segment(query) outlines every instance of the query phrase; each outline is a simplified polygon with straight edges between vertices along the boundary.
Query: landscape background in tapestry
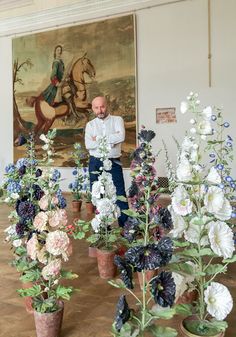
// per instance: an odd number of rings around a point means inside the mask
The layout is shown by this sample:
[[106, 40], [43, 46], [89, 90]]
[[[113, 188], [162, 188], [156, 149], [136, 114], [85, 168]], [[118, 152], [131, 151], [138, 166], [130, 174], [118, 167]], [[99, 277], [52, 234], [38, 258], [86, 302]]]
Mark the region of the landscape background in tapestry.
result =
[[[91, 108], [91, 100], [98, 95], [105, 95], [108, 101], [110, 113], [124, 117], [126, 130], [126, 139], [123, 145], [122, 161], [125, 168], [130, 166], [130, 156], [136, 145], [136, 106], [135, 83], [135, 40], [134, 15], [129, 15], [122, 17], [76, 26], [39, 33], [13, 39], [13, 70], [14, 104], [13, 108], [14, 114], [14, 161], [23, 156], [26, 149], [25, 145], [19, 147], [18, 140], [18, 135], [27, 133], [35, 128], [37, 121], [34, 104], [36, 99], [49, 85], [53, 59], [54, 47], [59, 44], [63, 47], [62, 59], [65, 66], [64, 78], [68, 78], [71, 73], [74, 64], [84, 58], [90, 63], [94, 70], [94, 77], [89, 73], [83, 73], [83, 84], [86, 92], [81, 91], [80, 84], [81, 80], [73, 80], [72, 86], [64, 85], [64, 108], [68, 110], [65, 116], [58, 118], [52, 123], [51, 128], [57, 128], [55, 166], [73, 166], [71, 159], [71, 154], [74, 142], [80, 142], [84, 147], [84, 129], [87, 121], [94, 117]], [[38, 138], [36, 148], [40, 156], [40, 142]], [[48, 122], [54, 112], [49, 110]], [[38, 134], [45, 131], [42, 126]], [[66, 99], [67, 95], [71, 98]]]

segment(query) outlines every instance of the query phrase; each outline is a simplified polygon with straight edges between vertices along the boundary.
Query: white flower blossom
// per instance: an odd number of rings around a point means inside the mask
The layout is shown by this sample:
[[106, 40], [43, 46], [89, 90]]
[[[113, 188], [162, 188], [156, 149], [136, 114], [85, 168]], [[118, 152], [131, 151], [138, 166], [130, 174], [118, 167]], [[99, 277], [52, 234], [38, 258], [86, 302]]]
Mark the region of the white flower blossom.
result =
[[183, 186], [179, 185], [174, 191], [172, 195], [172, 205], [174, 212], [180, 215], [184, 216], [191, 213], [192, 211], [192, 203], [187, 192]]
[[182, 114], [185, 114], [188, 110], [188, 102], [184, 101], [182, 102], [181, 103], [180, 110]]
[[210, 106], [206, 107], [204, 110], [203, 108], [202, 115], [204, 119], [209, 121], [211, 120], [212, 112], [212, 108]]
[[101, 198], [103, 199], [98, 200], [97, 205], [97, 210], [101, 216], [110, 216], [113, 212], [115, 208], [114, 204], [110, 199], [106, 198]]
[[176, 170], [176, 174], [179, 181], [190, 181], [192, 178], [192, 168], [188, 160], [186, 159], [182, 159], [178, 165], [177, 169]]
[[20, 239], [15, 239], [17, 240], [13, 240], [12, 245], [15, 247], [20, 247], [22, 244], [22, 240]]
[[208, 212], [213, 213], [217, 212], [222, 208], [224, 201], [224, 194], [222, 190], [218, 187], [214, 186], [210, 186], [204, 198], [204, 205], [205, 205]]
[[224, 201], [222, 207], [218, 211], [214, 212], [215, 217], [220, 220], [229, 220], [231, 217], [232, 212], [232, 208], [229, 201], [225, 198], [224, 197]]
[[216, 282], [212, 282], [207, 288], [204, 292], [204, 300], [207, 306], [207, 310], [210, 315], [214, 317], [218, 320], [220, 321], [224, 320], [231, 311], [233, 307], [233, 300], [231, 295], [227, 287], [221, 284]]
[[91, 223], [91, 225], [95, 233], [98, 233], [101, 225], [101, 221], [99, 217], [99, 216], [96, 215], [92, 220]]
[[216, 168], [215, 167], [211, 167], [211, 168], [206, 178], [206, 179], [209, 183], [216, 184], [220, 184], [221, 182], [221, 178]]
[[110, 171], [112, 167], [112, 163], [111, 160], [107, 159], [106, 158], [103, 162], [103, 164], [104, 170], [109, 171]]
[[197, 127], [199, 134], [203, 135], [207, 135], [212, 134], [212, 128], [211, 123], [207, 120], [203, 120], [198, 123]]
[[187, 227], [187, 225], [183, 217], [179, 215], [174, 212], [172, 207], [170, 205], [168, 208], [171, 214], [173, 226], [173, 228], [170, 232], [171, 237], [176, 238], [181, 238], [184, 232]]
[[220, 221], [211, 221], [208, 225], [209, 230], [208, 234], [210, 242], [211, 248], [217, 256], [222, 256], [226, 259], [227, 258], [231, 258], [235, 249], [234, 244], [233, 236], [233, 232], [229, 226], [225, 223]]
[[185, 229], [184, 235], [185, 239], [190, 242], [193, 243], [199, 243], [200, 240], [200, 246], [205, 246], [209, 243], [208, 238], [206, 235], [202, 236], [202, 232], [204, 228], [204, 223], [210, 218], [204, 217], [202, 218], [194, 217], [190, 222], [188, 227], [186, 231]]

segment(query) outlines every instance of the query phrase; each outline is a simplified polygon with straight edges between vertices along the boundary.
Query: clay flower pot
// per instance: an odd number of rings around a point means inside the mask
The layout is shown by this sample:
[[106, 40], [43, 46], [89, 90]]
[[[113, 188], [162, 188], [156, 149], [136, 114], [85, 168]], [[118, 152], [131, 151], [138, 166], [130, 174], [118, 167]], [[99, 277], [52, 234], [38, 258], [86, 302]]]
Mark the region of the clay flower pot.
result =
[[[147, 270], [143, 271], [145, 272], [145, 283], [147, 284], [156, 274], [156, 270]], [[143, 288], [143, 279], [142, 272], [137, 272], [139, 284], [141, 289]]]
[[81, 210], [82, 200], [73, 200], [72, 203], [72, 211], [75, 212], [80, 212]]
[[88, 215], [90, 215], [94, 213], [95, 209], [94, 205], [90, 202], [86, 202], [85, 206], [86, 204], [86, 211]]
[[64, 304], [63, 302], [59, 302], [59, 304], [60, 308], [56, 311], [51, 313], [40, 313], [36, 311], [34, 311], [34, 317], [37, 337], [59, 337], [62, 323], [64, 308]]
[[88, 256], [92, 258], [97, 258], [97, 247], [93, 246], [89, 246], [88, 249]]
[[116, 267], [114, 263], [115, 252], [114, 251], [110, 251], [99, 249], [97, 249], [97, 258], [99, 274], [102, 279], [110, 279], [114, 277], [116, 273]]
[[[24, 297], [25, 308], [28, 313], [32, 314], [34, 311], [34, 310], [32, 306], [32, 297], [28, 296], [26, 297]], [[22, 288], [25, 289], [30, 288], [34, 285], [33, 284], [29, 282], [27, 283], [22, 283]]]
[[[186, 321], [197, 320], [197, 317], [193, 315], [194, 316], [190, 316], [186, 318], [181, 322], [180, 329], [181, 333], [183, 337], [205, 337], [201, 335], [197, 335], [188, 331], [185, 327], [185, 323]], [[216, 334], [209, 336], [211, 335], [207, 335], [207, 337], [224, 337], [224, 332], [221, 332]]]

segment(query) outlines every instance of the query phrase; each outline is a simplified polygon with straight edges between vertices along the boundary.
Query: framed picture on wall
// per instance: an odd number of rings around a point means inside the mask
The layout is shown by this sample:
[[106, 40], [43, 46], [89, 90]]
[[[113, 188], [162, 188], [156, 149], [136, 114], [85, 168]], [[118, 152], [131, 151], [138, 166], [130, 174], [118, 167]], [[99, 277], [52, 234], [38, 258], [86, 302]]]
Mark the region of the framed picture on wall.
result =
[[79, 142], [84, 148], [84, 131], [86, 123], [94, 117], [91, 108], [91, 100], [98, 95], [104, 95], [107, 100], [110, 113], [122, 116], [125, 122], [126, 134], [126, 139], [123, 145], [122, 161], [125, 168], [130, 166], [130, 154], [136, 146], [136, 72], [135, 19], [134, 15], [125, 15], [95, 22], [47, 31], [20, 37], [14, 38], [12, 43], [13, 49], [13, 79], [14, 147], [14, 160], [24, 156], [25, 146], [19, 146], [17, 139], [20, 134], [25, 134], [34, 130], [37, 136], [36, 149], [40, 156], [41, 148], [39, 135], [53, 128], [57, 129], [55, 144], [56, 156], [54, 166], [74, 166], [70, 156], [75, 142]]
[[174, 107], [171, 107], [167, 108], [156, 108], [156, 123], [158, 124], [171, 123], [175, 123], [177, 122], [176, 115], [176, 108]]

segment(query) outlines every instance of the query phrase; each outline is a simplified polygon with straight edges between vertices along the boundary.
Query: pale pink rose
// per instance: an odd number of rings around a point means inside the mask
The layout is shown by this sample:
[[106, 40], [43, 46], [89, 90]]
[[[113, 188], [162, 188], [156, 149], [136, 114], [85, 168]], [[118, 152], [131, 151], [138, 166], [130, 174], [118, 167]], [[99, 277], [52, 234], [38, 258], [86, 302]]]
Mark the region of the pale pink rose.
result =
[[42, 210], [47, 211], [49, 206], [50, 200], [51, 198], [51, 201], [52, 205], [56, 206], [58, 203], [58, 198], [54, 196], [52, 198], [48, 195], [44, 195], [39, 201], [39, 206]]
[[37, 238], [37, 235], [34, 233], [31, 238], [27, 243], [27, 253], [30, 257], [32, 260], [36, 260], [38, 251], [39, 251], [39, 246]]
[[47, 229], [47, 225], [48, 217], [46, 213], [41, 211], [41, 212], [38, 213], [34, 219], [33, 223], [34, 227], [40, 231], [46, 230]]
[[65, 209], [59, 209], [49, 212], [49, 225], [52, 227], [61, 227], [66, 225], [68, 221], [67, 217], [67, 213], [66, 213]]
[[42, 275], [45, 280], [49, 280], [51, 276], [52, 277], [54, 278], [56, 277], [60, 274], [61, 266], [61, 261], [60, 259], [56, 259], [52, 261], [42, 269]]
[[65, 232], [58, 230], [49, 233], [46, 239], [46, 250], [51, 254], [55, 256], [59, 256], [62, 255], [62, 256], [65, 262], [66, 260], [67, 262], [70, 251], [70, 241], [68, 236]]
[[49, 195], [44, 195], [39, 201], [39, 206], [41, 209], [46, 211], [48, 208], [49, 203], [48, 196]]

